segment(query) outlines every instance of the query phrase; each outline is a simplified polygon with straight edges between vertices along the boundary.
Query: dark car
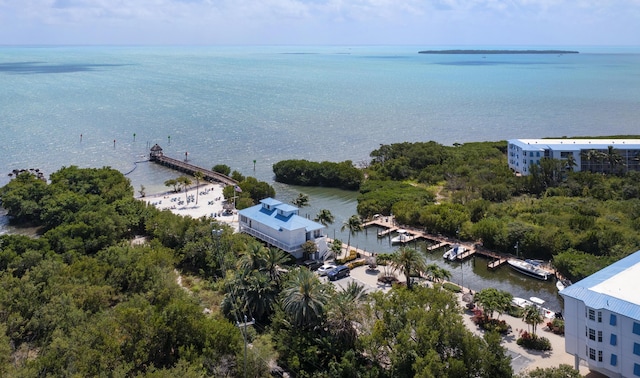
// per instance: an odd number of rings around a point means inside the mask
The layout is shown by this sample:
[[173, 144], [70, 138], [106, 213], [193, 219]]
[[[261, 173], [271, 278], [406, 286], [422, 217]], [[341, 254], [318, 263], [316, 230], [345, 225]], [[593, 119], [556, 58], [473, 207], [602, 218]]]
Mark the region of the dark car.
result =
[[345, 265], [340, 265], [333, 269], [327, 273], [327, 276], [330, 281], [338, 280], [338, 279], [346, 277], [350, 275], [350, 269]]
[[323, 262], [322, 261], [312, 260], [306, 260], [301, 264], [304, 266], [308, 268], [309, 270], [314, 271], [316, 270], [323, 265]]

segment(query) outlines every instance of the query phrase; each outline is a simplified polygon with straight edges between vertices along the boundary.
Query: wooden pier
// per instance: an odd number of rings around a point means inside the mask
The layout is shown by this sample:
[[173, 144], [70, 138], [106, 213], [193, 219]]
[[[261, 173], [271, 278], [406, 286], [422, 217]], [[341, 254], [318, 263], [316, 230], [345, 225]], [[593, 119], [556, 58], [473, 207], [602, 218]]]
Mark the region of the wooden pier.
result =
[[237, 181], [221, 173], [206, 169], [190, 164], [185, 161], [182, 161], [168, 157], [163, 154], [162, 149], [157, 143], [151, 148], [150, 161], [154, 162], [167, 167], [192, 175], [197, 172], [202, 173], [204, 180], [215, 181], [228, 185], [238, 185]]

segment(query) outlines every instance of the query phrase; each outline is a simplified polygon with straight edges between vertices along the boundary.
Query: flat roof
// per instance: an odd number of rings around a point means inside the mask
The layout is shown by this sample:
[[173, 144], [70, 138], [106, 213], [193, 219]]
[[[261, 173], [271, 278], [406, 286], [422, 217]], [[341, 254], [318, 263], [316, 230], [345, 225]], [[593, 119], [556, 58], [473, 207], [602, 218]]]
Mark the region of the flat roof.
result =
[[559, 295], [580, 300], [584, 302], [586, 306], [596, 309], [606, 309], [633, 319], [640, 320], [640, 294], [636, 291], [640, 285], [640, 250], [630, 255], [562, 290]]
[[512, 139], [508, 140], [508, 144], [513, 144], [522, 147], [533, 148], [537, 147], [544, 148], [550, 148], [571, 150], [576, 149], [605, 149], [609, 146], [619, 149], [640, 149], [640, 139], [611, 139], [603, 138], [581, 139], [561, 139]]

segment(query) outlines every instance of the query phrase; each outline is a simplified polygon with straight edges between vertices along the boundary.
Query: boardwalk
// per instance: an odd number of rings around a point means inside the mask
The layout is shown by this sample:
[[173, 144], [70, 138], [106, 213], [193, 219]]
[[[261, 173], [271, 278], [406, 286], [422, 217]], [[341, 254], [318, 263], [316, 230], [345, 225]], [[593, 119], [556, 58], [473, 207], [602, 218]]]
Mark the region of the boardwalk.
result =
[[226, 185], [238, 185], [237, 181], [223, 174], [196, 166], [183, 161], [168, 157], [163, 155], [162, 150], [159, 145], [156, 144], [151, 148], [150, 161], [155, 162], [161, 165], [192, 175], [196, 172], [202, 173], [204, 180], [221, 182]]
[[[480, 255], [492, 260], [486, 265], [490, 269], [494, 269], [502, 265], [508, 261], [509, 257], [505, 255], [499, 254], [471, 244], [463, 244], [445, 237], [438, 235], [433, 235], [419, 230], [408, 228], [404, 228], [411, 236], [410, 241], [420, 238], [434, 242], [436, 244], [427, 247], [427, 251], [433, 251], [443, 247], [456, 244], [465, 248], [465, 252], [457, 254], [454, 261], [462, 261], [475, 255]], [[374, 226], [386, 229], [377, 234], [381, 237], [389, 235], [393, 232], [398, 231], [400, 228], [392, 217], [379, 216], [371, 220], [362, 224], [364, 228]]]

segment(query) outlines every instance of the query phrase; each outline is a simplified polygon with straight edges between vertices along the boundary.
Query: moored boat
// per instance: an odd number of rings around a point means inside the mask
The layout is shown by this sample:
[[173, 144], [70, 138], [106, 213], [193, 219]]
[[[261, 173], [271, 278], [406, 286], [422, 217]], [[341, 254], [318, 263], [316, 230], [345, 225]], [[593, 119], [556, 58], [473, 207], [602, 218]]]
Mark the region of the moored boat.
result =
[[530, 262], [518, 259], [512, 258], [506, 262], [515, 270], [526, 275], [539, 279], [543, 280], [547, 280], [551, 273]]
[[452, 261], [456, 260], [457, 256], [462, 253], [466, 251], [466, 248], [459, 245], [454, 245], [451, 249], [447, 250], [443, 255], [443, 258], [446, 260]]
[[562, 279], [558, 279], [556, 282], [556, 286], [558, 290], [559, 291], [560, 291], [569, 286], [572, 284], [570, 280]]
[[411, 240], [411, 237], [408, 231], [403, 229], [398, 229], [397, 232], [398, 235], [390, 239], [392, 244], [405, 243]]

